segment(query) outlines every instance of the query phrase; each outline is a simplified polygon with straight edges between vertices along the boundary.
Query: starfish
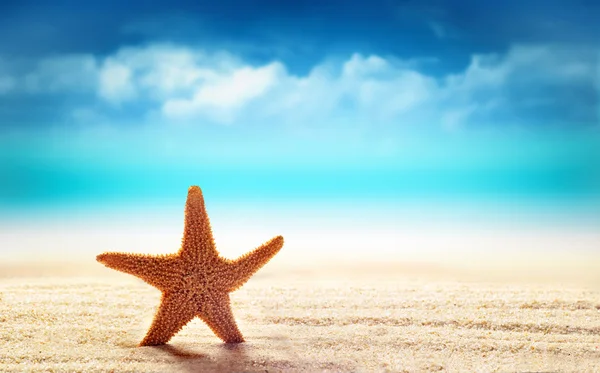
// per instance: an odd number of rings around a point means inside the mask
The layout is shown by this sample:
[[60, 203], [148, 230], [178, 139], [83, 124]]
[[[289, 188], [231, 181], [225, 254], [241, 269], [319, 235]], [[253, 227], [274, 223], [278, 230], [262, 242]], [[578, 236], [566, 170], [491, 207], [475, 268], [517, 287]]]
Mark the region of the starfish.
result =
[[197, 186], [189, 187], [185, 210], [184, 234], [181, 247], [176, 254], [160, 255], [150, 255], [108, 252], [98, 255], [96, 259], [107, 267], [136, 276], [162, 291], [161, 302], [150, 328], [139, 346], [164, 345], [191, 320], [196, 316], [203, 320], [218, 337], [227, 343], [242, 343], [244, 339], [236, 324], [231, 308], [229, 294], [239, 288], [248, 281], [250, 277], [268, 262], [283, 247], [283, 236], [277, 236], [254, 250], [234, 260], [221, 257], [216, 249], [201, 189]]

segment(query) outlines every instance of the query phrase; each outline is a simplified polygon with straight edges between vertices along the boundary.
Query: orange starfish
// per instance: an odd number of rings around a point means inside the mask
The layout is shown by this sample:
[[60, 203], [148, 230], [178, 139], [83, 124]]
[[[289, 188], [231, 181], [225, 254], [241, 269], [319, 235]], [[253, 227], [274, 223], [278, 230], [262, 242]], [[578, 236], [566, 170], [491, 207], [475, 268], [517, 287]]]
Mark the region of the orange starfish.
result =
[[283, 236], [277, 236], [261, 246], [235, 260], [220, 257], [216, 249], [201, 189], [197, 186], [191, 186], [188, 191], [185, 212], [184, 234], [181, 248], [177, 254], [155, 256], [139, 254], [121, 253], [104, 253], [97, 256], [97, 260], [106, 266], [116, 270], [137, 276], [163, 292], [161, 302], [150, 328], [139, 346], [158, 345], [165, 344], [190, 321], [196, 316], [202, 319], [220, 339], [227, 343], [242, 343], [244, 339], [236, 324], [230, 305], [229, 293], [241, 287], [250, 277], [270, 260], [283, 247]]

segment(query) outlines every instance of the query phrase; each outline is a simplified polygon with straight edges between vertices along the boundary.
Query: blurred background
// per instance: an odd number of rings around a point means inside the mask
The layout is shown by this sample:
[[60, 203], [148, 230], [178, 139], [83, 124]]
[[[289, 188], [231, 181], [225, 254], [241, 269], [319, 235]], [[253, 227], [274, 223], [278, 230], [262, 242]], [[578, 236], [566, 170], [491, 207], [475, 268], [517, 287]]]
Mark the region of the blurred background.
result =
[[549, 258], [596, 267], [600, 260], [600, 29], [600, 5], [590, 1], [511, 1], [495, 4], [476, 1], [263, 1], [243, 2], [172, 1], [159, 3], [79, 2], [62, 0], [47, 4], [25, 1], [0, 4], [0, 185], [0, 260], [4, 263], [91, 260], [102, 251], [173, 252], [178, 248], [183, 228], [183, 208], [189, 185], [202, 187], [217, 243], [224, 256], [236, 256], [281, 233], [287, 239], [280, 261], [303, 263], [367, 260], [475, 263], [506, 261], [512, 266], [532, 268]]

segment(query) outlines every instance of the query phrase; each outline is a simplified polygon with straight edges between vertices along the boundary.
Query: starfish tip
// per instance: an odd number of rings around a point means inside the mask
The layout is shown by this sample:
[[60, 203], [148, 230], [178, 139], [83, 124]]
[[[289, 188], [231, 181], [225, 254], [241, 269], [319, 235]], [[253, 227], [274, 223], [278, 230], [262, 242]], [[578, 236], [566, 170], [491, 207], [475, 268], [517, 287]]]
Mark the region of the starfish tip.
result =
[[105, 263], [106, 260], [108, 255], [107, 253], [103, 253], [96, 256], [96, 261], [100, 262], [101, 263]]
[[199, 186], [190, 186], [188, 190], [188, 194], [194, 194], [199, 193], [201, 194], [202, 192]]
[[112, 268], [114, 268], [119, 262], [121, 255], [118, 253], [106, 252], [96, 256], [96, 261], [102, 264], [107, 267]]
[[280, 235], [273, 238], [273, 241], [280, 245], [283, 245], [284, 241], [284, 240], [283, 236]]

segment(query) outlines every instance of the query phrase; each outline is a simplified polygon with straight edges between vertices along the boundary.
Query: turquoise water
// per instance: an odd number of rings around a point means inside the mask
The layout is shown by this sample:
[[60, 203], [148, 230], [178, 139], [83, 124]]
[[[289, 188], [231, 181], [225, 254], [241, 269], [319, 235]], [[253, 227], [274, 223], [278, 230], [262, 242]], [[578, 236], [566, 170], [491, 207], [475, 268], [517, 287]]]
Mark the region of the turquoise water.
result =
[[189, 185], [201, 185], [217, 241], [228, 257], [238, 255], [279, 234], [286, 236], [285, 260], [310, 259], [326, 252], [360, 257], [371, 253], [379, 259], [396, 253], [401, 260], [470, 257], [475, 252], [549, 251], [596, 253], [600, 244], [600, 137], [596, 133], [570, 132], [559, 133], [423, 136], [354, 139], [281, 136], [240, 136], [223, 127], [219, 136], [201, 136], [193, 131], [158, 132], [133, 130], [101, 133], [81, 132], [75, 135], [62, 132], [13, 135], [0, 137], [0, 260], [79, 258], [92, 261], [97, 253], [105, 251], [173, 252], [180, 243], [186, 194]]
[[435, 136], [413, 135], [405, 137], [357, 139], [339, 138], [312, 139], [279, 135], [267, 137], [253, 136], [251, 132], [235, 135], [228, 129], [220, 129], [209, 137], [190, 130], [167, 131], [80, 132], [73, 136], [62, 132], [6, 135], [0, 139], [0, 215], [6, 218], [27, 211], [32, 213], [82, 209], [119, 210], [134, 206], [153, 208], [159, 206], [181, 206], [189, 185], [200, 185], [215, 205], [237, 204], [301, 209], [305, 205], [325, 205], [334, 210], [342, 211], [355, 205], [375, 211], [396, 210], [409, 206], [415, 214], [420, 210], [467, 211], [533, 211], [540, 215], [594, 214], [600, 195], [600, 136], [594, 132], [552, 132], [504, 135], [455, 135]]

